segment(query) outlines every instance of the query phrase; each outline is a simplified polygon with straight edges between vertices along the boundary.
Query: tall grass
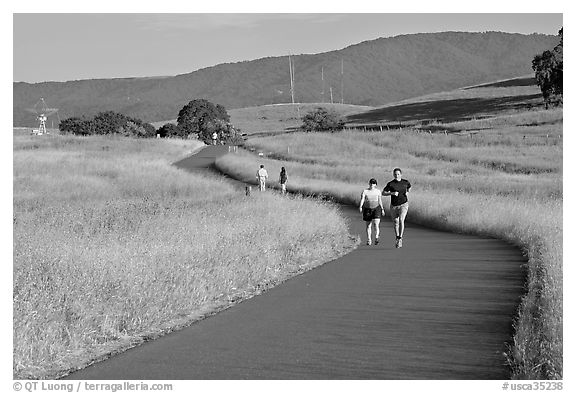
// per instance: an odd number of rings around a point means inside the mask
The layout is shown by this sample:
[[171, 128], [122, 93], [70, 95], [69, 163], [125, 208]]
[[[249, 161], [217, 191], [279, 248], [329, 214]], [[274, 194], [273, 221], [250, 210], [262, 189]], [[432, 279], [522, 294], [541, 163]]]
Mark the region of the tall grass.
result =
[[225, 182], [184, 172], [169, 165], [171, 160], [189, 152], [196, 146], [188, 142], [132, 140], [108, 138], [48, 137], [38, 138], [14, 138], [14, 286], [13, 290], [14, 374], [15, 378], [52, 378], [128, 347], [186, 325], [195, 320], [257, 293], [293, 275], [341, 255], [353, 246], [343, 219], [336, 210], [321, 203], [298, 197], [285, 197], [269, 194], [246, 198]]
[[[411, 195], [411, 207], [408, 220], [441, 229], [496, 237], [517, 245], [528, 258], [526, 292], [520, 304], [515, 322], [514, 344], [507, 353], [512, 378], [543, 379], [561, 379], [563, 374], [562, 352], [562, 148], [561, 143], [550, 144], [545, 138], [538, 139], [539, 143], [519, 135], [508, 135], [509, 143], [495, 143], [502, 129], [494, 128], [489, 133], [466, 139], [460, 136], [417, 134], [410, 130], [379, 133], [346, 132], [326, 134], [292, 134], [251, 140], [250, 145], [267, 152], [269, 159], [256, 158], [247, 154], [228, 155], [216, 161], [219, 169], [248, 180], [257, 164], [264, 163], [270, 172], [275, 173], [283, 166], [288, 170], [288, 188], [310, 194], [326, 195], [347, 203], [358, 203], [360, 190], [369, 178], [375, 177], [382, 182], [390, 178], [393, 167], [400, 167], [414, 186]], [[497, 154], [490, 158], [486, 154], [492, 147]], [[487, 165], [490, 160], [506, 164]], [[509, 170], [508, 165], [513, 165], [516, 170]], [[553, 131], [558, 125], [549, 125]]]

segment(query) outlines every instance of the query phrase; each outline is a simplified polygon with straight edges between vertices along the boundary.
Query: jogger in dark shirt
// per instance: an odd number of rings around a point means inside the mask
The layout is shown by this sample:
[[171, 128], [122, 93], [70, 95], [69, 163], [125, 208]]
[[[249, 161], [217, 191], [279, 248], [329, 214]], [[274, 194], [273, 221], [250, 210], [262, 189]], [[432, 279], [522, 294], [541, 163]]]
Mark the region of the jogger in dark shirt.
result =
[[402, 172], [400, 168], [395, 168], [393, 171], [394, 179], [385, 186], [382, 193], [383, 196], [391, 196], [391, 201], [390, 210], [392, 219], [394, 223], [394, 227], [396, 236], [396, 248], [402, 248], [402, 239], [405, 227], [404, 223], [408, 210], [409, 205], [408, 204], [407, 194], [410, 190], [411, 186], [410, 182], [406, 179], [402, 179]]

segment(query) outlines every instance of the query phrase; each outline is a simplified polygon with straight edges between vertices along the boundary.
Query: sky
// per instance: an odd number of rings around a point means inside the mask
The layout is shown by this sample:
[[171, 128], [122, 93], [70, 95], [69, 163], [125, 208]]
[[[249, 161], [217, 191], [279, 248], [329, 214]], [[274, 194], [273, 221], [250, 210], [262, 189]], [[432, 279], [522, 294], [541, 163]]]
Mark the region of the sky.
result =
[[499, 31], [524, 34], [539, 33], [556, 35], [563, 23], [563, 14], [429, 13], [258, 13], [30, 13], [18, 12], [13, 14], [13, 81], [29, 82], [58, 81], [85, 79], [176, 75], [223, 63], [250, 60], [271, 56], [283, 56], [288, 54], [317, 53], [335, 50], [364, 41], [404, 34], [447, 31]]

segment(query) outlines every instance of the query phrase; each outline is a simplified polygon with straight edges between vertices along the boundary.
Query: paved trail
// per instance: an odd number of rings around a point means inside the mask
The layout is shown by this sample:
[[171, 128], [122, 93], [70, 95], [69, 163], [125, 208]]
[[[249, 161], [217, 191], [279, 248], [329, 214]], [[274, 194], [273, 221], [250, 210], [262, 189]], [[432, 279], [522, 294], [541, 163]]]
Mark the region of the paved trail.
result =
[[[521, 265], [526, 262], [518, 250], [501, 241], [436, 231], [411, 224], [407, 225], [404, 248], [395, 250], [393, 230], [388, 219], [381, 224], [381, 244], [377, 246], [362, 246], [344, 257], [288, 281], [271, 290], [180, 331], [128, 351], [113, 358], [70, 375], [70, 379], [405, 379], [508, 379], [503, 350], [512, 333], [511, 324], [522, 293], [523, 276]], [[204, 170], [227, 148], [211, 147], [175, 165], [190, 170]], [[364, 233], [364, 225], [356, 208], [344, 207], [343, 212], [350, 217], [351, 233]]]

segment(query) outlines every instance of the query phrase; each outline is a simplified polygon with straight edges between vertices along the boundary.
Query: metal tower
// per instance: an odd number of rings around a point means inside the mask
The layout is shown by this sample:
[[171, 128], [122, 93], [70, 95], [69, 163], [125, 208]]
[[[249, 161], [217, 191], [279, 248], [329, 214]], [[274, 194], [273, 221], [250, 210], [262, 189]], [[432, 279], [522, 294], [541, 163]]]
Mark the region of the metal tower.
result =
[[41, 135], [44, 134], [48, 134], [46, 127], [46, 121], [49, 116], [55, 114], [60, 109], [56, 108], [49, 108], [42, 97], [40, 99], [33, 108], [27, 108], [26, 110], [36, 115], [36, 119], [39, 121], [39, 125], [38, 129], [33, 129], [33, 134]]

